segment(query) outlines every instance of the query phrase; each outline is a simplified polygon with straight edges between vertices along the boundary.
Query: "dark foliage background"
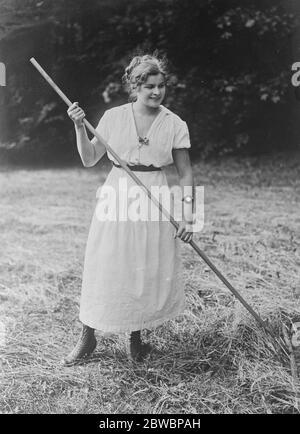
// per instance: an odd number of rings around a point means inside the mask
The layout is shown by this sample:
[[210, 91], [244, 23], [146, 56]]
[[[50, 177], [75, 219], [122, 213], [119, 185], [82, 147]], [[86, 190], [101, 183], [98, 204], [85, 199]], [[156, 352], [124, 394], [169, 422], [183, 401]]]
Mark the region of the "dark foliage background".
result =
[[0, 60], [7, 65], [7, 86], [0, 88], [0, 158], [11, 163], [71, 163], [78, 162], [73, 125], [66, 115], [67, 108], [29, 62], [29, 57], [35, 57], [48, 73], [72, 100], [78, 101], [85, 110], [88, 119], [95, 125], [106, 108], [128, 101], [120, 81], [123, 71], [132, 55], [157, 50], [162, 55], [166, 54], [170, 62], [171, 84], [164, 104], [188, 122], [193, 146], [192, 158], [238, 153], [243, 155], [289, 149], [298, 146], [293, 137], [293, 95], [291, 91], [292, 37], [298, 24], [290, 1], [270, 0], [188, 0], [75, 0], [10, 0], [0, 0], [1, 20]]

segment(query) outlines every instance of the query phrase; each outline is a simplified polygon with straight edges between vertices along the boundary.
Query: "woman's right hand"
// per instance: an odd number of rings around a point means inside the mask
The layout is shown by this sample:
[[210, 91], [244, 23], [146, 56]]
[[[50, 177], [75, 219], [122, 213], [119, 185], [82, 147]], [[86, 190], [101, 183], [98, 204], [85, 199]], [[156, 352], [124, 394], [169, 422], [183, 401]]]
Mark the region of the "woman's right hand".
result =
[[74, 123], [75, 125], [79, 127], [83, 125], [83, 119], [85, 116], [85, 114], [83, 110], [78, 106], [78, 102], [75, 102], [68, 108], [67, 113], [70, 118]]

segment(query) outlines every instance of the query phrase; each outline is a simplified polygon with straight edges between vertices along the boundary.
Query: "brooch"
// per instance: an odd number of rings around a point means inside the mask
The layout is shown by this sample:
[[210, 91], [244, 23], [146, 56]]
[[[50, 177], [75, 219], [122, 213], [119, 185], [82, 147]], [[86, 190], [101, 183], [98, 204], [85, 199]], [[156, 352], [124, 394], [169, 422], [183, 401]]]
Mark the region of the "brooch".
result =
[[139, 136], [138, 139], [140, 146], [141, 147], [143, 145], [149, 145], [149, 139], [146, 137], [143, 138]]

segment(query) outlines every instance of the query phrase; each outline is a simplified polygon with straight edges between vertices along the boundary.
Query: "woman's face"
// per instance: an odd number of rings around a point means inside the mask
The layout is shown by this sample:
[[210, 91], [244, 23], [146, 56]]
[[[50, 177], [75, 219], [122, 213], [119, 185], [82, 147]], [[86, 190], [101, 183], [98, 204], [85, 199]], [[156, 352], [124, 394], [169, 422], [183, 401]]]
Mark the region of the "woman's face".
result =
[[149, 75], [145, 83], [140, 85], [137, 90], [137, 101], [149, 107], [154, 108], [158, 108], [164, 98], [165, 94], [165, 78], [163, 74], [160, 73], [155, 75]]

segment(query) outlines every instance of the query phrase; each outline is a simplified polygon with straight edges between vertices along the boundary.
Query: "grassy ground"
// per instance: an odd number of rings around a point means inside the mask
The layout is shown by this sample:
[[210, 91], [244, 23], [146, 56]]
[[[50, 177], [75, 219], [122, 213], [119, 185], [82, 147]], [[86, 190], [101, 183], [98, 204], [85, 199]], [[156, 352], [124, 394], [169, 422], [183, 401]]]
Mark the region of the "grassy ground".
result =
[[[156, 350], [142, 365], [133, 364], [128, 357], [128, 335], [97, 336], [99, 341], [95, 357], [87, 364], [70, 368], [60, 368], [59, 361], [73, 347], [80, 329], [78, 311], [84, 251], [97, 188], [105, 178], [108, 169], [101, 164], [91, 169], [3, 170], [0, 175], [1, 195], [0, 318], [5, 329], [5, 343], [0, 346], [1, 358], [0, 412], [17, 413], [299, 413], [300, 404], [287, 359], [278, 357], [278, 349], [265, 335], [252, 318], [189, 246], [182, 244], [186, 296], [188, 308], [184, 314], [154, 330], [143, 332], [144, 339], [155, 346]], [[300, 191], [299, 156], [249, 159], [239, 163], [232, 159], [221, 162], [194, 164], [196, 184], [205, 186], [205, 229], [194, 239], [247, 300], [269, 322], [275, 334], [280, 335], [282, 320], [288, 327], [290, 320], [300, 318], [299, 256]], [[167, 171], [171, 185], [176, 179], [176, 173], [171, 169]]]

